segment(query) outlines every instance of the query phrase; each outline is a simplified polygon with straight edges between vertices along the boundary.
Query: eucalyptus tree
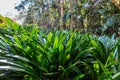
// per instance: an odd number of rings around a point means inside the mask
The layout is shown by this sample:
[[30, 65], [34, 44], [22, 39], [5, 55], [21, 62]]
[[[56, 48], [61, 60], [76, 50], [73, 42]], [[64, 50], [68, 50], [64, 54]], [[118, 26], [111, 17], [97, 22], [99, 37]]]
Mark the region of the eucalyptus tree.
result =
[[27, 15], [23, 17], [27, 17], [25, 18], [25, 22], [29, 21], [29, 19], [33, 20], [32, 24], [33, 23], [36, 23], [41, 26], [49, 26], [47, 25], [51, 26], [49, 25], [54, 22], [55, 24], [55, 20], [58, 15], [59, 17], [58, 10], [56, 9], [58, 6], [57, 4], [53, 4], [58, 2], [54, 0], [25, 0], [20, 2], [22, 3], [15, 7], [17, 10], [22, 11], [26, 9]]

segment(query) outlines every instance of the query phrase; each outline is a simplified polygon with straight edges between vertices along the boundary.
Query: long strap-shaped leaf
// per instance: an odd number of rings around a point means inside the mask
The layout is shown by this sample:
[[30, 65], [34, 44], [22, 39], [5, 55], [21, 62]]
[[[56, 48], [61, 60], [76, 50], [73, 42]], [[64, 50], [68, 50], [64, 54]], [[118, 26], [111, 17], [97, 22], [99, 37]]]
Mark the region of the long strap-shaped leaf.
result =
[[[39, 67], [36, 63], [24, 57], [22, 57], [17, 55], [8, 54], [5, 57], [1, 57], [0, 62], [8, 64], [18, 68], [21, 68], [22, 69], [22, 72], [28, 73], [36, 77], [36, 76], [39, 77], [40, 74], [38, 73], [42, 68]], [[30, 68], [31, 67], [31, 65], [29, 65], [29, 64], [31, 64], [35, 66], [35, 68], [38, 68], [38, 71], [35, 71], [34, 69]], [[8, 60], [8, 59], [12, 59], [13, 58], [13, 59], [16, 59], [16, 61]], [[22, 62], [24, 62], [28, 64], [28, 66], [25, 65], [24, 63], [22, 64]], [[25, 70], [23, 71], [23, 70]], [[37, 74], [35, 75], [35, 74]], [[20, 62], [21, 62], [21, 63]], [[29, 67], [28, 67], [29, 66]], [[2, 68], [1, 68], [2, 69]], [[14, 70], [14, 69], [13, 69]]]

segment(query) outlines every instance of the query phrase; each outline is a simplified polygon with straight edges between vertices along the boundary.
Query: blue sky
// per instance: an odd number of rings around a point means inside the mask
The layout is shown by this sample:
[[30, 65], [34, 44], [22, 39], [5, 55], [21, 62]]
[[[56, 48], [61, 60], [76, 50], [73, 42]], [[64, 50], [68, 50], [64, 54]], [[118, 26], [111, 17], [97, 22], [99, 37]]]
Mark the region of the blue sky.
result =
[[21, 0], [0, 0], [0, 14], [4, 16], [7, 16], [11, 18], [14, 18], [15, 15], [18, 15], [18, 11], [14, 9], [15, 6], [19, 4]]

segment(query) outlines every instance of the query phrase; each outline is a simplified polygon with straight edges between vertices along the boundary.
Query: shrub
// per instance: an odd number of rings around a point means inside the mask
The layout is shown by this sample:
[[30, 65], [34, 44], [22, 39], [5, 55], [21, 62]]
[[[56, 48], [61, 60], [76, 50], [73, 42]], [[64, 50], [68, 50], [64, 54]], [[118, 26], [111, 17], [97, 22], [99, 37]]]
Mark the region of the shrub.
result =
[[88, 34], [82, 34], [78, 31], [66, 30], [62, 31], [58, 30], [54, 30], [50, 31], [41, 29], [36, 26], [24, 26], [14, 25], [13, 26], [14, 22], [10, 22], [10, 19], [6, 18], [3, 19], [9, 20], [10, 24], [6, 22], [7, 26], [6, 27], [1, 29], [0, 32], [0, 68], [2, 75], [0, 79], [6, 79], [16, 77], [23, 77], [23, 79], [28, 80], [81, 80], [79, 79], [86, 80], [97, 80], [112, 79], [119, 78], [119, 69], [118, 71], [119, 62], [118, 64], [119, 58], [119, 39], [114, 39], [114, 35], [110, 38], [106, 36], [102, 36], [100, 37]]

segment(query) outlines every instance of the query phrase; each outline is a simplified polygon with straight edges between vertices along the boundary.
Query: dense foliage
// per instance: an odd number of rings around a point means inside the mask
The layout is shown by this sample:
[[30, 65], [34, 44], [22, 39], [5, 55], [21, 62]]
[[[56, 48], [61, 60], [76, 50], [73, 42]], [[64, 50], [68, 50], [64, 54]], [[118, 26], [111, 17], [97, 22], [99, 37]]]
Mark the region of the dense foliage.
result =
[[[118, 0], [22, 0], [20, 5], [19, 5], [15, 8], [21, 11], [20, 16], [20, 20], [21, 18], [25, 18], [24, 21], [25, 25], [26, 23], [30, 24], [32, 23], [40, 25], [38, 26], [43, 26], [49, 28], [60, 28], [65, 29], [72, 28], [79, 29], [82, 31], [87, 32], [91, 32], [96, 34], [96, 33], [100, 35], [100, 34], [104, 34], [103, 33], [112, 35], [114, 33], [118, 34], [119, 30], [120, 23], [119, 18], [120, 20], [120, 9], [119, 11], [120, 3], [119, 5], [120, 1]], [[23, 12], [23, 16], [22, 14]]]
[[[114, 33], [120, 36], [120, 23], [119, 18], [120, 20], [120, 1], [118, 0], [22, 0], [20, 5], [14, 7], [20, 11], [19, 19], [23, 19], [25, 25], [18, 25], [17, 23], [6, 17], [0, 16], [0, 80], [8, 80], [6, 79], [13, 80], [119, 80], [120, 78], [120, 39], [115, 37]], [[112, 35], [111, 37], [104, 35], [104, 33]], [[96, 36], [101, 35], [103, 36]]]
[[16, 78], [22, 80], [20, 79], [27, 80], [81, 80], [119, 80], [120, 78], [120, 59], [119, 61], [120, 54], [119, 56], [120, 50], [120, 40], [114, 38], [114, 35], [110, 38], [106, 36], [101, 36], [101, 37], [89, 34], [83, 34], [78, 31], [68, 30], [70, 31], [64, 30], [56, 30], [58, 29], [50, 30], [45, 30], [40, 28], [36, 26], [30, 25], [21, 26], [16, 23], [11, 21], [9, 18], [5, 18], [1, 16], [0, 17], [3, 21], [2, 26], [3, 24], [5, 25], [0, 27], [0, 79], [3, 80], [10, 79], [12, 80]]

